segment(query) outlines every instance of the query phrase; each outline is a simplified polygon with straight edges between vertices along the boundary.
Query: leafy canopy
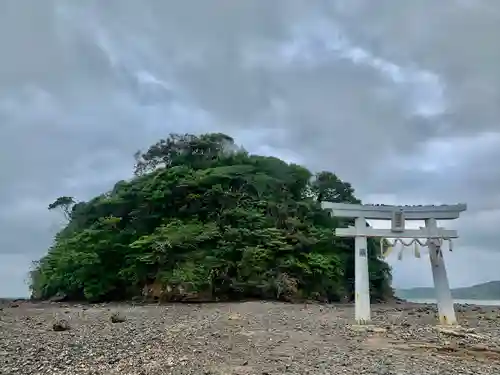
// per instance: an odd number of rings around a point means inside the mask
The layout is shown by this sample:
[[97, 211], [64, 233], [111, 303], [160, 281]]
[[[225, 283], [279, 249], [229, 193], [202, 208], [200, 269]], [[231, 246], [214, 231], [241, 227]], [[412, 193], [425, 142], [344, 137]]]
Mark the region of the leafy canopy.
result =
[[[352, 186], [328, 171], [314, 175], [302, 166], [287, 163], [277, 158], [249, 154], [235, 145], [232, 138], [224, 134], [215, 133], [201, 135], [173, 134], [153, 145], [145, 153], [136, 153], [135, 177], [129, 181], [118, 181], [112, 190], [85, 202], [76, 203], [72, 197], [59, 197], [48, 209], [62, 208], [69, 222], [56, 236], [47, 254], [35, 264], [31, 274], [31, 289], [34, 298], [48, 298], [62, 293], [72, 299], [84, 299], [93, 301], [130, 298], [144, 294], [170, 300], [205, 299], [275, 298], [279, 299], [312, 298], [333, 301], [352, 298], [354, 270], [352, 240], [334, 237], [334, 230], [341, 222], [320, 208], [321, 201], [344, 202], [357, 202]], [[369, 242], [371, 290], [375, 298], [382, 299], [392, 296], [390, 267], [377, 256], [377, 244]]]

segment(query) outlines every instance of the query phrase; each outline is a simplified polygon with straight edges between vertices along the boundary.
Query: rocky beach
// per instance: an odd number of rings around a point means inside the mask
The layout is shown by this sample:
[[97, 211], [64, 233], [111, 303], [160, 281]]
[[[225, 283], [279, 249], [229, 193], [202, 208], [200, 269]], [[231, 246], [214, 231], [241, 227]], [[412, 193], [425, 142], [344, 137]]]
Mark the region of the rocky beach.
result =
[[353, 305], [290, 304], [273, 302], [150, 305], [134, 304], [81, 305], [62, 303], [4, 302], [0, 312], [0, 374], [39, 375], [46, 374], [129, 375], [190, 374], [210, 375], [321, 374], [409, 374], [413, 375], [448, 374], [500, 374], [500, 309], [492, 307], [457, 306], [460, 328], [451, 329], [437, 326], [435, 305], [402, 304], [373, 305], [373, 324], [366, 326], [353, 325]]

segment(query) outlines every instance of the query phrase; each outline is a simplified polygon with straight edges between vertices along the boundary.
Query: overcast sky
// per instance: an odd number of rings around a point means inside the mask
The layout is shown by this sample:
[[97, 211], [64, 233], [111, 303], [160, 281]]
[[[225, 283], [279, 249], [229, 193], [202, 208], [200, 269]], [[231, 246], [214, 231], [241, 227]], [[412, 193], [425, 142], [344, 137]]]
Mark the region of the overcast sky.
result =
[[[26, 277], [31, 261], [43, 255], [60, 224], [60, 217], [47, 211], [47, 204], [62, 194], [84, 200], [106, 190], [118, 180], [131, 176], [134, 152], [171, 133], [224, 131], [252, 152], [275, 155], [317, 170], [330, 170], [352, 183], [365, 203], [410, 204], [468, 203], [468, 210], [458, 221], [443, 224], [458, 229], [461, 237], [446, 258], [451, 286], [461, 286], [500, 278], [500, 42], [500, 2], [496, 0], [356, 0], [332, 1], [259, 0], [245, 1], [217, 0], [148, 0], [68, 1], [2, 0], [0, 12], [0, 296], [27, 295]], [[402, 261], [392, 259], [395, 287], [432, 285], [429, 258], [413, 259], [409, 251]]]

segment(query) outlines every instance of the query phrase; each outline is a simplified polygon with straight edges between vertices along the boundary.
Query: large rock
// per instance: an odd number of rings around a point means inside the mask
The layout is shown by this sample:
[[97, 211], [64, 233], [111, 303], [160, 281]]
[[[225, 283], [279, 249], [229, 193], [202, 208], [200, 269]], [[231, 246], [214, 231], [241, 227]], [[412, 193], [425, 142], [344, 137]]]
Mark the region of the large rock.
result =
[[53, 323], [52, 327], [54, 331], [59, 332], [66, 331], [70, 329], [70, 327], [69, 322], [65, 319], [58, 319]]
[[49, 300], [51, 302], [63, 302], [67, 301], [68, 297], [66, 294], [62, 293], [57, 293], [56, 295], [51, 297]]

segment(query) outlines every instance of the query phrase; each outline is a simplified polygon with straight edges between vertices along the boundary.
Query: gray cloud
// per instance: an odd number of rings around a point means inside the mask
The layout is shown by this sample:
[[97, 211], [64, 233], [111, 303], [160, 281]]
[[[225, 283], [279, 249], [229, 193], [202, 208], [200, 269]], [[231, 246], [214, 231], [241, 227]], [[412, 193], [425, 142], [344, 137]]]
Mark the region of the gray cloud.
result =
[[[0, 159], [2, 163], [0, 193], [0, 258], [0, 285], [14, 268], [17, 275], [25, 274], [29, 260], [42, 256], [61, 220], [45, 210], [49, 201], [64, 193], [84, 200], [112, 186], [115, 181], [131, 175], [134, 152], [171, 132], [226, 131], [251, 151], [277, 155], [315, 169], [330, 169], [352, 182], [363, 199], [377, 203], [469, 203], [469, 211], [456, 223], [446, 224], [460, 229], [461, 238], [449, 259], [450, 280], [457, 285], [498, 277], [493, 261], [498, 255], [500, 212], [500, 168], [493, 162], [500, 157], [500, 70], [496, 67], [500, 57], [500, 46], [494, 38], [500, 30], [500, 5], [492, 1], [382, 1], [355, 0], [313, 3], [295, 0], [232, 2], [225, 0], [205, 2], [152, 1], [146, 4], [126, 0], [78, 4], [61, 0], [19, 2], [7, 0], [0, 16]], [[424, 261], [414, 262], [394, 262], [396, 285], [430, 284], [431, 279]], [[13, 287], [0, 292], [6, 294], [25, 288], [17, 276]]]

